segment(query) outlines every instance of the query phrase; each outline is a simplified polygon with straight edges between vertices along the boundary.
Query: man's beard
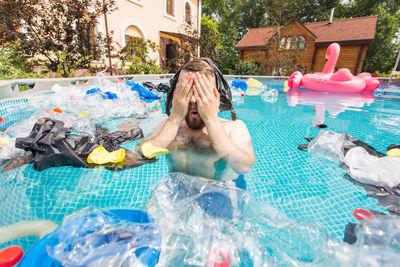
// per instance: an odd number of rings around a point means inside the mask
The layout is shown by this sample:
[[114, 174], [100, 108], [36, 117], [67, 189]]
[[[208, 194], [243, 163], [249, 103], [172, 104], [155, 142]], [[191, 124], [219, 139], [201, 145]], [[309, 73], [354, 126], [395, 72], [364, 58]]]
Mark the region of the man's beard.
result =
[[188, 112], [185, 118], [186, 123], [188, 126], [190, 128], [195, 130], [202, 129], [205, 125], [204, 121], [201, 118], [199, 114], [198, 117], [194, 118], [191, 116], [190, 107], [188, 111]]

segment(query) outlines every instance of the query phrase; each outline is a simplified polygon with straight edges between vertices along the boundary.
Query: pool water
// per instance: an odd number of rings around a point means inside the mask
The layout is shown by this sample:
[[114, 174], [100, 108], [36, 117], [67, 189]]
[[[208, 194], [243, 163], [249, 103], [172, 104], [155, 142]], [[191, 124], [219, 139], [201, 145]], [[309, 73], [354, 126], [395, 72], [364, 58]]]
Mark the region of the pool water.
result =
[[[238, 118], [245, 122], [252, 138], [256, 156], [256, 161], [250, 172], [245, 175], [248, 192], [257, 200], [277, 208], [289, 217], [299, 220], [307, 218], [314, 220], [324, 227], [330, 236], [340, 239], [344, 237], [344, 228], [347, 223], [356, 221], [353, 215], [353, 210], [359, 208], [388, 213], [383, 207], [379, 206], [376, 199], [368, 197], [363, 188], [355, 185], [343, 177], [346, 173], [335, 163], [312, 157], [309, 153], [298, 150], [297, 146], [306, 142], [305, 137], [315, 137], [320, 129], [311, 124], [317, 118], [321, 120], [321, 108], [325, 103], [316, 103], [303, 100], [294, 105], [283, 91], [283, 82], [268, 82], [267, 87], [279, 89], [278, 101], [274, 103], [263, 102], [260, 95], [242, 97], [236, 100], [234, 105]], [[84, 207], [93, 206], [107, 209], [116, 208], [144, 209], [152, 186], [168, 172], [165, 156], [160, 156], [158, 162], [119, 172], [109, 171], [103, 168], [89, 169], [66, 167], [50, 168], [40, 172], [33, 170], [32, 164], [0, 174], [0, 227], [22, 221], [44, 219], [60, 223], [64, 216]], [[399, 143], [400, 131], [400, 99], [385, 95], [376, 97], [364, 105], [355, 104], [350, 101], [339, 104], [333, 113], [332, 108], [327, 108], [323, 120], [330, 130], [337, 132], [343, 131], [375, 147], [378, 151], [385, 152], [388, 145]], [[1, 127], [6, 127], [13, 123], [29, 117], [30, 113], [21, 110], [13, 113], [8, 122], [2, 124]], [[13, 244], [22, 245], [26, 250], [38, 240], [34, 238], [22, 238], [15, 241], [3, 244], [0, 248]], [[133, 151], [136, 141], [123, 146]], [[219, 116], [230, 119], [230, 112], [225, 112]], [[7, 111], [3, 102], [3, 113]]]

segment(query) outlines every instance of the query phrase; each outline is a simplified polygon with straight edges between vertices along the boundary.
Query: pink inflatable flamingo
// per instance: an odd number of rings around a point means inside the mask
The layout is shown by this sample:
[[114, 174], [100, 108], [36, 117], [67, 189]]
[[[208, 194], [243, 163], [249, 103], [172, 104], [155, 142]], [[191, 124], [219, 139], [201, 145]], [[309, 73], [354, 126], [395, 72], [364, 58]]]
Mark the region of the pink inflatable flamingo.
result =
[[332, 92], [349, 92], [372, 91], [378, 88], [380, 84], [379, 80], [377, 78], [373, 78], [370, 73], [361, 73], [355, 77], [348, 68], [343, 68], [334, 73], [335, 66], [340, 53], [340, 45], [337, 43], [333, 43], [327, 48], [326, 57], [327, 61], [322, 72], [302, 75], [302, 73], [298, 71], [294, 72], [289, 78], [288, 85], [291, 88], [297, 89], [301, 86], [314, 90]]

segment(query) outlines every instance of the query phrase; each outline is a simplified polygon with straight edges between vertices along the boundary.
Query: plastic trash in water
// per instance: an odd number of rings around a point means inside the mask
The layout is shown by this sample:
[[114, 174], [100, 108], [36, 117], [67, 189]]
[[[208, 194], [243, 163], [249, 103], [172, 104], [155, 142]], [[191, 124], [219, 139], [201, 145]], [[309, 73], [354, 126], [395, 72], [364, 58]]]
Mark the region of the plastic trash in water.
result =
[[346, 134], [344, 132], [338, 133], [328, 130], [322, 130], [318, 132], [318, 136], [311, 141], [308, 146], [308, 151], [314, 156], [327, 159], [333, 162], [342, 162], [344, 158], [344, 146], [346, 138]]
[[354, 147], [349, 150], [346, 154], [343, 160], [345, 164], [349, 167], [349, 173], [352, 177], [360, 182], [373, 185], [392, 188], [400, 184], [400, 157], [392, 157], [388, 156], [382, 157], [378, 157], [371, 155], [362, 147]]
[[91, 89], [86, 91], [86, 94], [87, 96], [94, 95], [96, 94], [101, 96], [103, 100], [104, 99], [109, 99], [111, 100], [118, 99], [117, 93], [116, 95], [115, 93], [108, 91], [104, 92], [98, 88], [93, 88]]
[[23, 255], [23, 252], [22, 247], [14, 245], [6, 248], [0, 251], [0, 267], [10, 267], [14, 266], [19, 262]]
[[257, 266], [295, 263], [299, 264], [308, 262], [319, 263], [324, 259], [328, 236], [317, 224], [307, 222], [300, 224], [287, 218], [275, 209], [262, 203], [256, 203], [245, 191], [222, 183], [189, 176], [179, 173], [171, 173], [162, 179], [153, 190], [152, 195], [147, 205], [148, 211], [158, 223], [163, 234], [162, 245], [162, 252], [160, 258], [159, 266], [181, 266], [185, 265], [198, 266], [227, 266], [228, 262], [232, 266]]
[[62, 266], [112, 266], [116, 267], [135, 266], [154, 266], [157, 264], [160, 252], [161, 240], [161, 234], [157, 224], [154, 221], [146, 212], [136, 210], [120, 209], [106, 211], [96, 208], [89, 207], [83, 209], [65, 217], [61, 226], [38, 242], [35, 246], [31, 248], [22, 260], [19, 267], [41, 266], [45, 267]]
[[109, 163], [116, 163], [124, 161], [125, 157], [125, 150], [123, 149], [122, 148], [111, 152], [109, 152], [101, 145], [91, 151], [87, 158], [87, 162], [90, 164], [97, 164], [99, 165]]
[[271, 103], [275, 103], [276, 102], [278, 98], [278, 94], [279, 94], [277, 90], [275, 89], [265, 90], [261, 95], [261, 99], [265, 102]]
[[208, 254], [208, 266], [211, 267], [229, 267], [230, 263], [230, 254], [229, 250], [223, 247], [219, 246], [213, 246], [209, 249]]
[[139, 96], [144, 98], [151, 99], [157, 99], [159, 98], [158, 95], [146, 89], [146, 88], [139, 84], [133, 81], [128, 81], [127, 79], [126, 83], [129, 87], [130, 86], [132, 91], [137, 91], [139, 94]]
[[234, 87], [234, 90], [240, 90], [244, 92], [247, 90], [248, 86], [247, 82], [245, 81], [237, 80], [233, 80], [231, 84], [232, 87]]
[[246, 83], [247, 83], [248, 87], [259, 88], [263, 89], [264, 87], [264, 85], [260, 82], [257, 80], [253, 78], [249, 78], [251, 79], [248, 79]]
[[150, 142], [146, 142], [142, 144], [140, 148], [142, 153], [145, 157], [150, 159], [160, 155], [167, 154], [169, 153], [168, 149], [166, 149], [159, 147], [155, 146], [151, 143]]

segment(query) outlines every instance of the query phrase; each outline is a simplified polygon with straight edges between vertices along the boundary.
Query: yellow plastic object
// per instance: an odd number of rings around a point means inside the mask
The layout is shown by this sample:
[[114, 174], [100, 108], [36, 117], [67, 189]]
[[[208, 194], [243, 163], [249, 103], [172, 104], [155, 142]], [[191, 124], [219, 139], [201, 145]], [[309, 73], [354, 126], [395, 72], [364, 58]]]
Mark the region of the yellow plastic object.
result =
[[388, 151], [387, 150], [387, 155], [393, 157], [400, 157], [400, 149], [398, 148], [394, 148], [392, 149]]
[[255, 78], [252, 78], [248, 79], [246, 83], [247, 83], [248, 87], [255, 87], [263, 89], [264, 87], [264, 85], [260, 82], [254, 79]]
[[246, 95], [254, 96], [255, 95], [260, 95], [264, 90], [260, 88], [250, 87], [246, 90]]
[[10, 143], [9, 140], [5, 139], [7, 138], [1, 138], [0, 136], [0, 148], [1, 148], [9, 144]]
[[117, 163], [123, 161], [125, 158], [125, 150], [123, 149], [122, 148], [111, 152], [109, 152], [101, 145], [100, 145], [91, 152], [88, 156], [87, 161], [88, 163], [92, 163], [100, 165], [100, 164], [113, 163]]
[[141, 145], [141, 149], [142, 153], [145, 157], [150, 159], [155, 157], [159, 155], [168, 154], [169, 152], [168, 150], [160, 147], [155, 146], [149, 142], [146, 142]]
[[284, 81], [284, 92], [287, 92], [289, 90], [288, 81]]
[[79, 112], [79, 113], [78, 117], [81, 118], [87, 117], [87, 113], [83, 112]]

